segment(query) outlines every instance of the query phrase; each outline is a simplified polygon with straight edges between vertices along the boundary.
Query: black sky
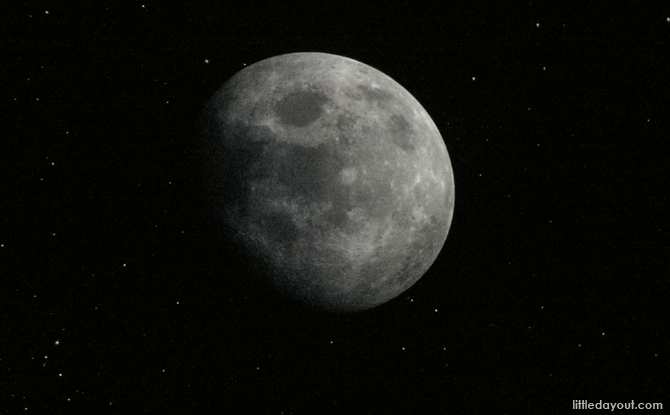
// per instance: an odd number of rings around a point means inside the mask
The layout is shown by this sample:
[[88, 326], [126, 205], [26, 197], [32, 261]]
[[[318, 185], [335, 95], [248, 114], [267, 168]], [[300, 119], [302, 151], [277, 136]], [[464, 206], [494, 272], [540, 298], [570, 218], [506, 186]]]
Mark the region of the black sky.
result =
[[[668, 169], [670, 6], [654, 7], [655, 2], [584, 1], [573, 7], [561, 2], [448, 2], [430, 7], [413, 2], [343, 2], [299, 7], [263, 2], [135, 2], [131, 6], [98, 2], [13, 2], [4, 5], [0, 18], [0, 127], [3, 180], [0, 190], [0, 410], [4, 413], [190, 413], [317, 414], [468, 413], [562, 413], [572, 408], [572, 400], [658, 402], [670, 407], [668, 300]], [[194, 126], [200, 110], [222, 83], [247, 65], [277, 54], [316, 51], [348, 56], [374, 67], [401, 83], [424, 106], [440, 130], [450, 154], [456, 180], [456, 206], [450, 234], [437, 262], [415, 286], [393, 301], [369, 311], [350, 315], [317, 315], [284, 308], [240, 281], [246, 277], [204, 219], [197, 192]]]

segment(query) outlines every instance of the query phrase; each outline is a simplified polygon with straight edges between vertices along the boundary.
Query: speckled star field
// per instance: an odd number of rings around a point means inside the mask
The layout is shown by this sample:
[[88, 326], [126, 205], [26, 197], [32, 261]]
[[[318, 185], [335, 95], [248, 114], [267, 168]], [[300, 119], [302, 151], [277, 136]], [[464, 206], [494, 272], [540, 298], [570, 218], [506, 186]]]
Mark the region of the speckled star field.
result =
[[[648, 2], [448, 2], [432, 8], [412, 2], [344, 2], [297, 7], [275, 2], [175, 2], [104, 2], [10, 2], [0, 18], [0, 120], [2, 165], [0, 247], [0, 413], [126, 414], [130, 413], [371, 414], [414, 413], [565, 413], [576, 399], [670, 403], [668, 300], [668, 112], [667, 87], [670, 7]], [[228, 78], [247, 66], [270, 57], [293, 52], [322, 52], [356, 59], [392, 77], [421, 103], [439, 130], [449, 152], [456, 185], [455, 209], [449, 235], [437, 259], [419, 282], [390, 302], [360, 313], [332, 314], [293, 309], [247, 283], [251, 271], [236, 261], [234, 247], [221, 243], [204, 217], [197, 191], [196, 121], [208, 100]]]

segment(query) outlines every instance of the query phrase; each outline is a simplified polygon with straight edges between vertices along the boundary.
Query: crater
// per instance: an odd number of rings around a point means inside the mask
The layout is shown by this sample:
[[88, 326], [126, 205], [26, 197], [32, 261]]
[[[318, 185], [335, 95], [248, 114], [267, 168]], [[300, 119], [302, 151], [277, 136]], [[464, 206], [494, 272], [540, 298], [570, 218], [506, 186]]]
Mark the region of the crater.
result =
[[341, 170], [340, 175], [340, 179], [343, 184], [348, 185], [349, 185], [354, 182], [357, 177], [357, 172], [355, 168], [351, 167], [350, 168], [346, 168]]
[[276, 105], [274, 109], [281, 123], [294, 126], [301, 127], [307, 126], [317, 120], [324, 113], [323, 105], [329, 101], [328, 97], [323, 93], [316, 91], [293, 91], [281, 99]]

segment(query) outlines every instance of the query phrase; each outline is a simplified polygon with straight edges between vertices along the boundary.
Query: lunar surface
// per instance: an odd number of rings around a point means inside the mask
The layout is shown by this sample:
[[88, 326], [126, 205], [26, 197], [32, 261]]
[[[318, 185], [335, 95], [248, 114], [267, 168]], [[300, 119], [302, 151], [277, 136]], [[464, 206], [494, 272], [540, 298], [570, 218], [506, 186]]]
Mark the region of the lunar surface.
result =
[[349, 58], [321, 53], [294, 53], [266, 59], [243, 69], [226, 82], [205, 107], [200, 124], [201, 166], [209, 207], [222, 233], [231, 241], [243, 247], [259, 265], [262, 280], [284, 297], [317, 309], [338, 312], [360, 311], [385, 303], [408, 289], [430, 268], [445, 242], [452, 220], [455, 190], [452, 168], [445, 144], [436, 126], [419, 102], [399, 84], [378, 70]]

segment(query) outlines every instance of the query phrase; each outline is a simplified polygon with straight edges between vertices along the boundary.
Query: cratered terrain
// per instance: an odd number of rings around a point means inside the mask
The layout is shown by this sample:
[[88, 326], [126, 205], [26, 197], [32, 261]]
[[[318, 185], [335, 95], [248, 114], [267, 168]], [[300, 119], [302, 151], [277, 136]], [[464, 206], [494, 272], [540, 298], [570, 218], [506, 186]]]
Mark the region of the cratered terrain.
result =
[[275, 291], [284, 297], [320, 310], [343, 312], [365, 310], [387, 302], [411, 287], [432, 265], [445, 242], [452, 220], [455, 190], [452, 168], [445, 144], [436, 126], [419, 102], [397, 82], [374, 68], [349, 58], [323, 53], [294, 53], [266, 59], [243, 69], [226, 82], [206, 106], [199, 124], [200, 163], [207, 204], [217, 226], [226, 239], [242, 248], [258, 267], [251, 271]]

